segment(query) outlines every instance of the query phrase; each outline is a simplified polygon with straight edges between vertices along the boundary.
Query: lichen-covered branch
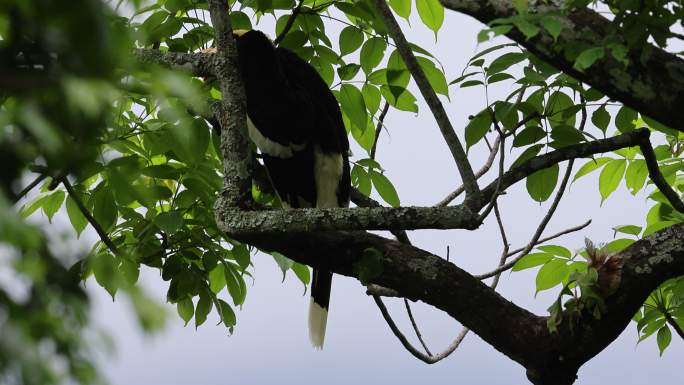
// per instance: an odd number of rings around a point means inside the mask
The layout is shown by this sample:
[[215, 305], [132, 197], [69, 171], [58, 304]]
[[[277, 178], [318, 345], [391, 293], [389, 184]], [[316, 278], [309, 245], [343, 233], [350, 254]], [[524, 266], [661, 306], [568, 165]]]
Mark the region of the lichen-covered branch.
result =
[[145, 64], [155, 64], [160, 65], [174, 69], [188, 72], [199, 77], [209, 77], [214, 76], [214, 70], [213, 55], [202, 53], [165, 52], [154, 49], [135, 49], [134, 54], [138, 62]]
[[[529, 1], [529, 12], [538, 15], [550, 14], [556, 16], [563, 28], [556, 41], [543, 30], [536, 36], [529, 39], [515, 28], [506, 35], [542, 59], [568, 74], [594, 87], [610, 97], [674, 129], [684, 130], [684, 115], [679, 111], [684, 102], [684, 59], [652, 45], [648, 46], [650, 54], [641, 56], [639, 52], [630, 53], [628, 67], [608, 54], [585, 71], [579, 71], [574, 68], [574, 61], [567, 58], [561, 47], [565, 45], [593, 47], [597, 45], [596, 37], [611, 36], [620, 37], [625, 35], [610, 20], [589, 9], [579, 9], [564, 15], [562, 8], [564, 1]], [[440, 0], [445, 7], [454, 11], [469, 15], [486, 24], [494, 20], [513, 16], [517, 13], [514, 0]]]
[[374, 248], [382, 254], [382, 272], [370, 282], [403, 297], [424, 302], [446, 312], [472, 330], [488, 343], [528, 369], [528, 377], [536, 384], [571, 384], [580, 366], [612, 342], [626, 326], [645, 299], [657, 286], [668, 279], [684, 274], [684, 224], [678, 224], [637, 242], [618, 255], [625, 260], [620, 285], [615, 293], [606, 299], [607, 312], [599, 320], [590, 315], [580, 319], [572, 331], [566, 321], [560, 325], [557, 333], [550, 333], [546, 325], [546, 318], [537, 316], [511, 303], [480, 281], [446, 260], [415, 247], [365, 232], [318, 232], [297, 234], [275, 233], [267, 236], [253, 235], [236, 237], [237, 239], [255, 245], [261, 249], [277, 251], [298, 262], [328, 269], [336, 273], [359, 278], [359, 262], [365, 249]]
[[307, 209], [272, 210], [249, 211], [225, 208], [217, 209], [216, 216], [219, 228], [232, 236], [251, 235], [265, 235], [275, 233], [296, 233], [316, 231], [347, 230], [392, 230], [439, 229], [472, 229], [478, 226], [477, 217], [466, 207], [462, 205], [453, 207], [402, 207], [398, 208], [380, 207], [337, 208], [323, 209], [319, 208]]
[[227, 2], [220, 0], [209, 0], [209, 9], [212, 22], [215, 32], [215, 40], [217, 51], [214, 57], [214, 69], [222, 95], [222, 101], [219, 106], [214, 112], [222, 126], [221, 137], [221, 151], [223, 159], [224, 177], [224, 190], [222, 194], [222, 204], [232, 207], [249, 207], [251, 200], [251, 158], [249, 141], [247, 134], [245, 93], [240, 74], [237, 49], [232, 33], [232, 29]]
[[479, 195], [479, 188], [471, 166], [461, 143], [450, 121], [442, 104], [416, 59], [411, 48], [395, 18], [385, 0], [374, 0], [375, 6], [386, 25], [389, 33], [396, 45], [399, 53], [416, 83], [422, 95], [429, 107], [448, 146], [455, 161], [466, 191], [466, 195]]

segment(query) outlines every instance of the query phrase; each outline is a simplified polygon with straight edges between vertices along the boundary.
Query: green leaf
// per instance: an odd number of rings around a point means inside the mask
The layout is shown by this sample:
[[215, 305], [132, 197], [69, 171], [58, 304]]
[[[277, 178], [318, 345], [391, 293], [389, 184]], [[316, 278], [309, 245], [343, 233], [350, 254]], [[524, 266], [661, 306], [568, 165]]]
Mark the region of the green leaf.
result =
[[613, 228], [614, 231], [617, 232], [638, 236], [641, 232], [642, 231], [642, 227], [634, 225], [625, 225], [621, 226], [618, 226]]
[[240, 305], [243, 303], [246, 296], [246, 287], [244, 281], [242, 277], [237, 271], [232, 264], [225, 264], [224, 267], [224, 275], [229, 292], [232, 298], [235, 305]]
[[176, 211], [165, 212], [161, 213], [154, 218], [153, 223], [168, 235], [173, 235], [182, 227], [184, 222], [182, 213], [176, 210]]
[[354, 165], [351, 171], [351, 177], [352, 185], [356, 188], [363, 194], [366, 196], [369, 196], [372, 188], [372, 183], [370, 177], [366, 171], [361, 167]]
[[136, 262], [128, 258], [122, 258], [121, 263], [119, 267], [119, 271], [128, 287], [131, 287], [137, 283], [139, 277], [140, 265]]
[[520, 14], [526, 13], [528, 8], [528, 0], [514, 0], [514, 6], [517, 12]]
[[527, 190], [531, 198], [538, 202], [543, 202], [549, 199], [556, 186], [558, 178], [559, 170], [558, 163], [548, 168], [540, 170], [528, 176], [526, 183]]
[[120, 280], [117, 267], [117, 261], [111, 254], [105, 253], [101, 253], [94, 256], [91, 261], [93, 274], [98, 284], [107, 290], [114, 300], [116, 292], [119, 287], [119, 280]]
[[636, 112], [628, 107], [622, 106], [615, 117], [615, 124], [617, 129], [622, 133], [626, 133], [631, 131], [635, 129], [634, 121], [636, 121], [638, 117]]
[[486, 135], [490, 128], [492, 124], [492, 119], [490, 115], [489, 111], [483, 111], [470, 120], [468, 124], [465, 129], [465, 137], [467, 149], [468, 150], [474, 145], [480, 141]]
[[199, 300], [196, 307], [195, 314], [195, 323], [196, 329], [205, 322], [213, 306], [211, 296], [207, 293], [205, 289], [200, 291], [199, 296]]
[[366, 285], [376, 278], [380, 276], [384, 270], [383, 265], [383, 256], [381, 252], [373, 248], [368, 248], [363, 251], [362, 257], [352, 266], [362, 284]]
[[556, 41], [562, 30], [562, 25], [558, 18], [554, 16], [549, 15], [545, 15], [540, 18], [540, 23], [545, 30], [554, 38], [554, 41]]
[[510, 167], [511, 170], [519, 166], [531, 158], [537, 155], [544, 145], [542, 144], [538, 144], [531, 146], [524, 151], [513, 163]]
[[519, 271], [537, 266], [542, 265], [553, 259], [552, 255], [545, 253], [532, 253], [526, 255], [516, 262], [512, 268], [512, 271]]
[[416, 2], [417, 9], [420, 17], [423, 22], [427, 27], [435, 32], [435, 36], [441, 27], [443, 23], [444, 19], [444, 9], [441, 3], [437, 0], [421, 0]]
[[541, 246], [537, 247], [538, 249], [550, 254], [568, 259], [572, 258], [572, 253], [566, 248], [561, 246], [553, 245], [543, 245], [545, 246]]
[[598, 128], [605, 133], [610, 122], [610, 115], [607, 111], [604, 104], [592, 113], [591, 119], [593, 124]]
[[348, 64], [338, 67], [337, 69], [338, 75], [340, 79], [345, 81], [353, 79], [357, 74], [359, 71], [361, 67], [357, 64], [350, 63], [352, 64]]
[[667, 324], [659, 329], [657, 336], [657, 342], [660, 353], [660, 356], [662, 356], [665, 350], [669, 345], [671, 343], [672, 337], [671, 332]]
[[223, 264], [219, 264], [212, 270], [211, 270], [209, 274], [210, 288], [213, 293], [218, 293], [226, 286], [226, 282]]
[[64, 201], [65, 197], [65, 191], [59, 190], [47, 196], [43, 202], [42, 207], [43, 211], [48, 218], [48, 221], [51, 223], [52, 218], [61, 207]]
[[309, 267], [303, 264], [297, 263], [295, 262], [292, 266], [291, 268], [292, 270], [305, 287], [309, 284], [311, 280], [311, 276]]
[[374, 37], [367, 40], [363, 45], [360, 55], [360, 63], [365, 73], [370, 73], [381, 61], [384, 56], [385, 51], [387, 47], [387, 43], [381, 37]]
[[546, 137], [546, 132], [540, 127], [535, 125], [527, 127], [518, 133], [515, 137], [513, 141], [513, 146], [516, 147], [526, 146], [537, 142], [542, 139]]
[[598, 60], [604, 57], [605, 53], [605, 47], [594, 47], [583, 51], [576, 59], [573, 67], [578, 70], [582, 71], [590, 67]]
[[568, 116], [566, 116], [565, 112], [576, 106], [572, 99], [566, 94], [556, 90], [548, 99], [546, 107], [546, 115], [548, 115], [548, 120], [552, 128], [555, 128], [563, 124], [574, 128], [576, 119], [575, 114]]
[[219, 304], [220, 316], [226, 327], [232, 328], [236, 323], [236, 317], [234, 312], [230, 305], [223, 300], [222, 299], [218, 299]]
[[343, 84], [340, 89], [339, 93], [338, 93], [341, 106], [344, 112], [349, 118], [353, 124], [363, 131], [365, 130], [368, 116], [362, 93], [355, 86], [348, 84]]
[[94, 200], [93, 207], [93, 215], [98, 224], [106, 231], [110, 230], [116, 222], [118, 216], [118, 212], [114, 196], [110, 188], [105, 185], [100, 185], [101, 188], [97, 189], [91, 198]]
[[246, 244], [240, 244], [232, 248], [232, 254], [235, 259], [240, 267], [240, 269], [244, 271], [249, 265], [251, 260], [249, 250]]
[[66, 204], [67, 214], [71, 223], [77, 234], [77, 238], [80, 237], [81, 232], [84, 230], [88, 223], [86, 218], [78, 207], [76, 203], [71, 196], [67, 196], [66, 200]]
[[396, 14], [403, 18], [408, 19], [410, 15], [411, 11], [411, 0], [389, 0], [389, 4]]
[[536, 25], [531, 23], [523, 18], [515, 19], [513, 23], [518, 30], [524, 34], [527, 40], [535, 36], [539, 33], [541, 29]]
[[343, 56], [353, 52], [357, 50], [363, 43], [364, 39], [364, 35], [362, 31], [358, 28], [354, 26], [349, 26], [344, 28], [340, 34], [339, 40], [340, 54]]
[[381, 94], [379, 89], [375, 86], [368, 83], [365, 83], [362, 88], [362, 93], [365, 104], [367, 109], [370, 114], [375, 114], [379, 109], [381, 101]]
[[573, 179], [573, 182], [581, 177], [586, 175], [596, 170], [604, 165], [614, 159], [609, 157], [600, 157], [602, 158], [591, 159], [580, 168], [575, 175]]
[[448, 96], [448, 85], [444, 73], [439, 69], [435, 65], [432, 61], [423, 57], [416, 57], [419, 64], [423, 70], [430, 84], [436, 93]]
[[599, 189], [602, 199], [602, 203], [616, 190], [625, 173], [627, 161], [623, 159], [614, 159], [605, 165], [599, 177]]
[[631, 245], [636, 241], [632, 239], [620, 238], [612, 241], [607, 244], [602, 248], [609, 253], [616, 253], [620, 252]]
[[625, 175], [625, 181], [627, 187], [633, 195], [637, 194], [644, 186], [646, 182], [648, 175], [648, 169], [645, 160], [641, 159], [637, 159], [629, 162]]
[[390, 181], [385, 175], [378, 172], [374, 170], [370, 170], [369, 174], [371, 178], [373, 185], [384, 201], [394, 207], [400, 207], [400, 201], [397, 193], [393, 185]]
[[536, 289], [537, 293], [541, 291], [549, 289], [558, 285], [564, 280], [568, 273], [568, 269], [565, 261], [561, 259], [552, 259], [542, 266], [536, 277]]
[[497, 58], [487, 67], [486, 71], [488, 75], [490, 75], [501, 72], [506, 70], [510, 67], [525, 60], [529, 56], [525, 53], [517, 52], [510, 52], [504, 54]]
[[191, 318], [192, 319], [194, 312], [194, 305], [191, 298], [186, 297], [181, 300], [177, 302], [177, 311], [182, 320], [185, 322], [186, 327]]
[[286, 275], [287, 271], [294, 265], [294, 261], [293, 261], [282, 254], [277, 252], [270, 252], [271, 256], [273, 257], [280, 269], [283, 275], [282, 281], [284, 282]]

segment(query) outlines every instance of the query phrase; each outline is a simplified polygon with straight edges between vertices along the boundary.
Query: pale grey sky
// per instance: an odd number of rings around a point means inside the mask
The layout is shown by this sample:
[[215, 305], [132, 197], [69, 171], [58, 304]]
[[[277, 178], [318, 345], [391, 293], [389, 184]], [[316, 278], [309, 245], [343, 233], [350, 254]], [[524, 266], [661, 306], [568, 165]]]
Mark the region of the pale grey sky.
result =
[[[218, 318], [212, 313], [208, 322], [196, 332], [192, 324], [184, 328], [173, 307], [169, 306], [169, 327], [161, 334], [152, 337], [141, 334], [122, 295], [115, 303], [92, 279], [87, 285], [95, 300], [94, 314], [99, 324], [112, 334], [118, 352], [100, 361], [112, 385], [149, 384], [327, 384], [372, 383], [413, 384], [419, 382], [438, 384], [527, 384], [524, 369], [471, 334], [456, 353], [438, 364], [429, 366], [415, 359], [403, 349], [385, 324], [374, 304], [356, 280], [335, 276], [325, 349], [318, 352], [310, 347], [306, 327], [308, 296], [302, 296], [303, 286], [291, 274], [281, 285], [280, 272], [270, 256], [260, 254], [253, 258], [255, 282], [251, 285], [244, 308], [237, 313], [238, 323], [234, 335], [228, 336], [224, 327], [214, 325]], [[414, 88], [420, 107], [420, 115], [391, 110], [386, 121], [390, 136], [383, 132], [377, 156], [397, 188], [404, 205], [429, 205], [438, 201], [459, 184], [454, 164], [427, 107]], [[578, 384], [640, 384], [660, 381], [674, 383], [681, 379], [679, 366], [684, 356], [684, 344], [675, 338], [663, 358], [659, 358], [655, 340], [648, 340], [637, 347], [633, 323], [617, 341], [580, 370]], [[595, 176], [582, 179], [571, 186], [546, 234], [593, 219], [593, 225], [581, 232], [563, 238], [557, 242], [571, 249], [580, 249], [585, 235], [598, 243], [612, 240], [611, 227], [624, 224], [643, 224], [647, 207], [644, 194], [632, 198], [623, 186], [601, 207]], [[477, 232], [455, 231], [420, 231], [409, 234], [417, 245], [440, 255], [450, 246], [452, 261], [474, 273], [488, 271], [496, 264], [500, 251], [500, 242], [495, 224], [490, 221]], [[436, 44], [432, 33], [420, 23], [414, 10], [411, 25], [404, 30], [409, 38], [435, 54], [446, 67], [448, 81], [458, 76], [465, 63], [476, 51], [476, 35], [483, 26], [471, 18], [449, 11]], [[530, 237], [548, 206], [532, 203], [521, 182], [499, 201], [513, 247], [521, 246]], [[558, 291], [545, 292], [534, 298], [534, 270], [503, 275], [500, 290], [507, 298], [539, 314], [544, 314]], [[423, 304], [414, 304], [415, 315], [433, 353], [448, 345], [461, 328], [455, 321]], [[478, 88], [461, 89], [451, 88], [451, 103], [444, 103], [460, 136], [469, 116], [484, 107], [484, 92]], [[154, 270], [146, 269], [141, 276], [142, 283], [159, 302], [164, 301], [167, 285]], [[413, 335], [400, 301], [388, 300], [392, 312], [407, 335]], [[506, 82], [490, 91], [490, 101], [505, 97], [514, 87]], [[476, 169], [485, 157], [480, 146], [470, 155]], [[260, 29], [272, 34], [273, 19], [265, 16]], [[328, 23], [329, 30], [338, 31], [344, 26]], [[83, 238], [92, 241], [93, 233]], [[516, 156], [507, 154], [509, 161]]]

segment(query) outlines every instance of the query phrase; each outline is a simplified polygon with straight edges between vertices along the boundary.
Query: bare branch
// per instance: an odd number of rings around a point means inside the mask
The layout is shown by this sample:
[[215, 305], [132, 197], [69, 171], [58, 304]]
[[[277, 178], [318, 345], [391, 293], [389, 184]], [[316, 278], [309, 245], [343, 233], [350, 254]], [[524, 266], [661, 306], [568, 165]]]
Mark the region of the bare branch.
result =
[[670, 185], [665, 179], [660, 171], [656, 157], [648, 137], [646, 137], [640, 141], [640, 148], [643, 156], [644, 156], [649, 173], [651, 179], [657, 187], [665, 196], [673, 207], [678, 211], [684, 213], [684, 205], [678, 193], [674, 191]]
[[13, 201], [16, 202], [20, 200], [24, 197], [34, 188], [42, 181], [48, 176], [45, 173], [41, 173], [28, 185], [14, 197]]
[[419, 341], [423, 347], [426, 352], [428, 356], [432, 357], [433, 355], [424, 341], [420, 332], [417, 324], [415, 320], [410, 306], [408, 301], [405, 297], [403, 300], [405, 305], [405, 308], [413, 328]]
[[377, 144], [379, 139], [380, 134], [384, 124], [384, 120], [389, 110], [390, 105], [387, 101], [385, 103], [379, 117], [375, 132], [375, 136], [373, 144], [371, 150], [370, 155], [371, 159], [375, 159], [376, 153]]
[[[547, 237], [539, 239], [534, 246], [539, 245], [567, 234], [574, 232], [579, 231], [585, 228], [590, 225], [592, 221], [590, 219], [584, 223], [580, 225], [566, 229], [562, 231]], [[526, 247], [522, 247], [511, 251], [506, 255], [507, 258], [517, 254], [524, 250]]]
[[423, 97], [430, 108], [435, 119], [455, 161], [465, 187], [466, 195], [479, 195], [479, 188], [471, 166], [461, 143], [453, 128], [444, 108], [415, 57], [411, 48], [395, 18], [385, 0], [375, 0], [374, 3], [388, 29], [389, 34], [395, 42], [397, 49], [420, 90]]
[[[570, 177], [574, 163], [574, 159], [571, 159], [568, 163], [563, 179], [554, 199], [547, 213], [538, 226], [531, 240], [530, 241], [521, 253], [519, 257], [515, 258], [508, 263], [502, 264], [496, 269], [490, 272], [479, 275], [475, 275], [475, 278], [484, 279], [497, 275], [511, 268], [523, 257], [528, 254], [533, 247], [537, 244], [541, 235], [545, 229], [553, 215], [563, 195]], [[502, 256], [502, 263], [508, 258], [507, 251]]]
[[[499, 151], [499, 143], [502, 137], [497, 136], [492, 144], [492, 148], [488, 157], [486, 161], [482, 167], [475, 173], [475, 178], [479, 179], [483, 176], [489, 171], [493, 164]], [[445, 207], [465, 191], [464, 185], [462, 185], [449, 194], [442, 200], [434, 206], [441, 207]]]

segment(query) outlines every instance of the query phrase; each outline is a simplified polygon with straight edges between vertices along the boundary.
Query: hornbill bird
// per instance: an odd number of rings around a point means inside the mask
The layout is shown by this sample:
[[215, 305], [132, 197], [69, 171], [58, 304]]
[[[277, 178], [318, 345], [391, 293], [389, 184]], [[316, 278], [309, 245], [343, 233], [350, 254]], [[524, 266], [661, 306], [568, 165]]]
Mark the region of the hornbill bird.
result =
[[[345, 207], [349, 206], [350, 186], [350, 176], [348, 159], [349, 143], [337, 100], [325, 82], [311, 65], [286, 48], [275, 47], [265, 34], [257, 30], [245, 31], [233, 31], [236, 38], [240, 70], [246, 94], [248, 134], [262, 154], [262, 159], [275, 189], [285, 207], [296, 208], [316, 207], [321, 208]], [[332, 272], [314, 267], [311, 288], [311, 299], [309, 309], [309, 336], [314, 347], [322, 349], [325, 335], [332, 279]]]

